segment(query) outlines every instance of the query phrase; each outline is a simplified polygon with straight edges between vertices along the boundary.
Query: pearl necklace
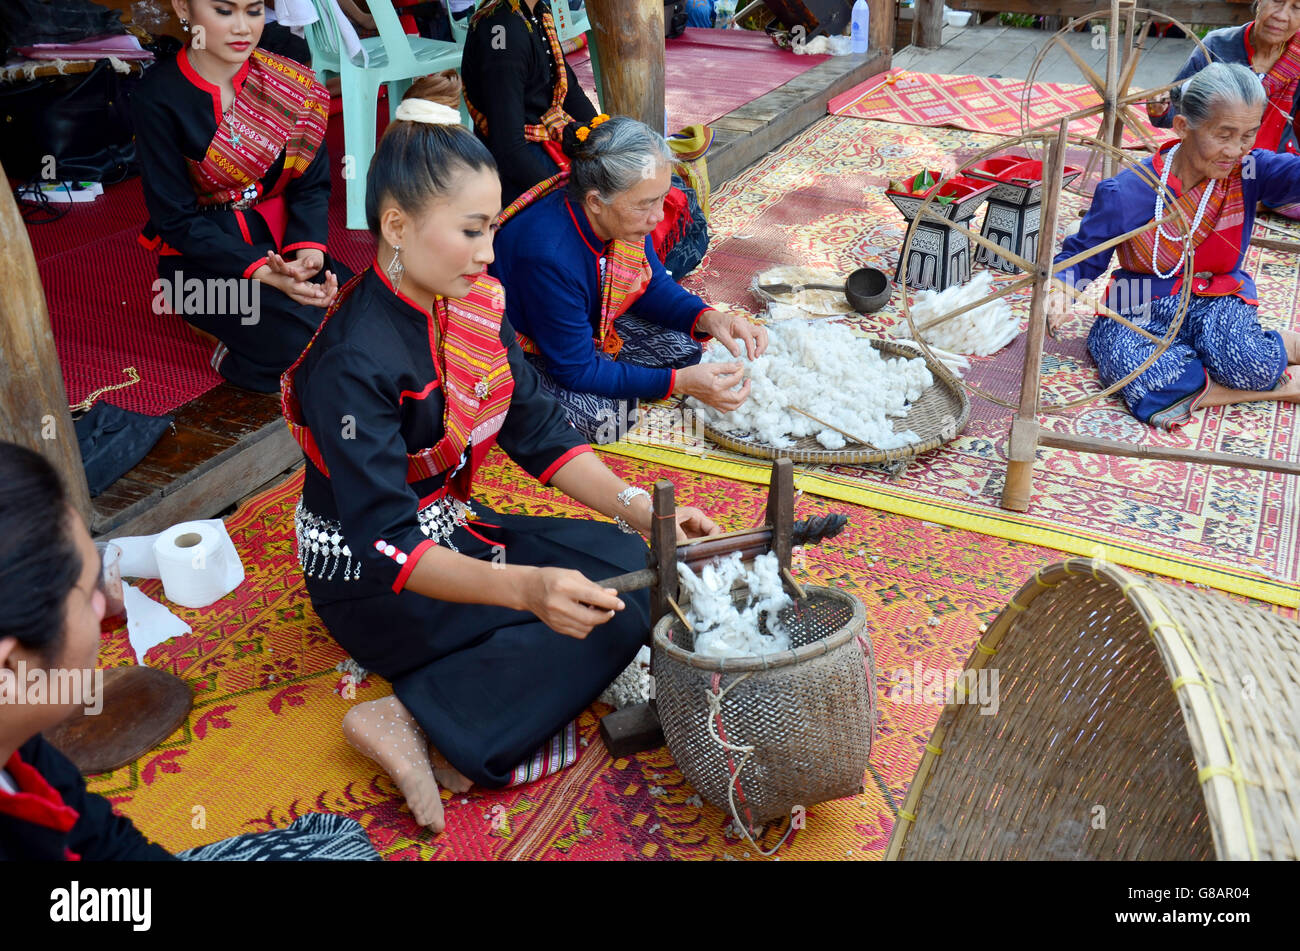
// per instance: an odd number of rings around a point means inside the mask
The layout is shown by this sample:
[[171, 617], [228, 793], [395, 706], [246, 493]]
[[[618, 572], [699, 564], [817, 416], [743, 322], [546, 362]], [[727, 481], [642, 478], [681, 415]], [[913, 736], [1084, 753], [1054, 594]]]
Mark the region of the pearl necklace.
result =
[[[1183, 251], [1174, 267], [1167, 273], [1161, 272], [1157, 263], [1161, 236], [1172, 242], [1178, 241], [1177, 236], [1165, 233], [1163, 224], [1157, 225], [1152, 252], [1152, 270], [1157, 277], [1163, 279], [1173, 278], [1180, 273], [1183, 263], [1182, 259], [1190, 247], [1192, 239], [1199, 228], [1214, 189], [1214, 180], [1207, 177], [1207, 185], [1198, 206], [1196, 214], [1188, 233], [1183, 238]], [[1153, 220], [1160, 221], [1164, 211], [1164, 194], [1175, 155], [1181, 143], [1172, 148], [1167, 157], [1160, 179], [1155, 201]]]

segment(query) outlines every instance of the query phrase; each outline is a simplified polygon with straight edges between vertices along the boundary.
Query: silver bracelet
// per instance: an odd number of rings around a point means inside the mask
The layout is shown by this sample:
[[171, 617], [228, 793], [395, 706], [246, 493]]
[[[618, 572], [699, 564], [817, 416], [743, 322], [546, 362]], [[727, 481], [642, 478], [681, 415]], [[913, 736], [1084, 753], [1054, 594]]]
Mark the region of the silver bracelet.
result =
[[[619, 492], [616, 499], [626, 507], [630, 507], [633, 499], [639, 496], [643, 496], [650, 500], [650, 494], [644, 488], [630, 486]], [[615, 516], [615, 523], [622, 532], [629, 534], [640, 534], [631, 525], [620, 516]]]

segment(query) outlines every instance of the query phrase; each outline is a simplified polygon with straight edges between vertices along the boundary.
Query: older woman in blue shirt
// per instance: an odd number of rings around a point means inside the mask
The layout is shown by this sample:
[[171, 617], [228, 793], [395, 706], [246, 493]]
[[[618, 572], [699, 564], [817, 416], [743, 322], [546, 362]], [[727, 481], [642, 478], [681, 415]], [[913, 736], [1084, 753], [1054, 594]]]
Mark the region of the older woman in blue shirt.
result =
[[670, 187], [672, 154], [663, 138], [635, 119], [598, 117], [590, 125], [567, 128], [563, 144], [572, 168], [532, 188], [502, 213], [492, 272], [506, 288], [507, 314], [527, 355], [541, 373], [543, 386], [560, 401], [570, 422], [592, 442], [614, 442], [636, 423], [638, 401], [685, 393], [726, 413], [742, 404], [750, 392], [740, 362], [700, 364], [702, 342], [716, 336], [734, 356], [757, 357], [767, 348], [767, 331], [746, 316], [719, 311], [673, 282], [656, 255], [649, 237], [663, 217], [663, 204]]

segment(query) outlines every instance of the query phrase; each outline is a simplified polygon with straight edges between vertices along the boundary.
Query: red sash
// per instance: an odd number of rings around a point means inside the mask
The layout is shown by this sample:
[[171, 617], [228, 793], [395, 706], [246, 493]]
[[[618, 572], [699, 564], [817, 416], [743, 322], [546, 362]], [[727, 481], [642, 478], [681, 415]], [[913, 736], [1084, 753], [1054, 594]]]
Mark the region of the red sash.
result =
[[[644, 292], [650, 281], [653, 273], [645, 253], [644, 242], [631, 242], [615, 239], [609, 243], [602, 258], [603, 264], [600, 323], [598, 333], [593, 342], [598, 349], [615, 359], [623, 344], [614, 327], [615, 320], [626, 312]], [[495, 223], [499, 228], [525, 208], [554, 191], [567, 185], [568, 173], [566, 169], [530, 189], [500, 213]], [[533, 354], [541, 353], [533, 339], [517, 332], [516, 336], [522, 349]]]
[[[1217, 275], [1225, 275], [1234, 269], [1241, 253], [1246, 209], [1240, 165], [1228, 178], [1213, 180], [1214, 189], [1201, 222], [1192, 238], [1194, 273], [1207, 272]], [[1130, 272], [1152, 274], [1152, 253], [1156, 228], [1125, 241], [1117, 250], [1118, 264]], [[1182, 239], [1171, 241], [1162, 236], [1156, 266], [1166, 274], [1176, 267], [1182, 256]], [[1211, 180], [1207, 179], [1194, 188], [1178, 196], [1176, 202], [1190, 224], [1194, 220], [1200, 200]], [[1238, 285], [1225, 289], [1217, 285], [1205, 287], [1210, 296], [1236, 292]], [[1152, 159], [1156, 176], [1161, 173], [1165, 156], [1163, 150]], [[1166, 233], [1177, 232], [1177, 225], [1165, 227]]]
[[[1287, 124], [1291, 122], [1297, 87], [1300, 83], [1300, 39], [1293, 37], [1288, 43], [1279, 59], [1261, 79], [1268, 101], [1254, 147], [1277, 151]], [[1252, 58], [1254, 50], [1250, 40], [1250, 34], [1254, 24], [1247, 25], [1244, 37], [1248, 60]]]
[[311, 70], [291, 60], [257, 49], [251, 54], [249, 72], [228, 110], [224, 114], [201, 162], [187, 161], [188, 173], [200, 207], [263, 199], [260, 183], [283, 150], [285, 167], [271, 194], [278, 194], [309, 167], [324, 137], [328, 118], [329, 93], [316, 79]]
[[[508, 412], [514, 385], [506, 348], [499, 337], [504, 310], [504, 294], [495, 278], [482, 274], [464, 299], [436, 299], [436, 319], [430, 318], [430, 337], [434, 344], [434, 360], [444, 398], [443, 436], [434, 446], [408, 455], [407, 482], [416, 482], [444, 473], [451, 473], [443, 491], [468, 502], [474, 474], [490, 450]], [[303, 353], [282, 376], [281, 397], [283, 415], [295, 440], [322, 475], [330, 475], [318, 445], [305, 422], [293, 379], [321, 331], [364, 276], [364, 271], [343, 286]], [[467, 445], [471, 448], [468, 465], [460, 466]]]

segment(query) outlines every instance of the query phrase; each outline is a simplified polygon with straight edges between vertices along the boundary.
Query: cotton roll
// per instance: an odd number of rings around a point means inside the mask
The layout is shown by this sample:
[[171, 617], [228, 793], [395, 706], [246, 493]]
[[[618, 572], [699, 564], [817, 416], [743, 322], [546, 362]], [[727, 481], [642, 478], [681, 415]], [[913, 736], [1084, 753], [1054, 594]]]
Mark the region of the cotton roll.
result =
[[191, 608], [205, 607], [228, 592], [226, 555], [222, 535], [209, 524], [197, 521], [178, 523], [158, 535], [154, 542], [154, 551], [166, 597], [174, 603]]

